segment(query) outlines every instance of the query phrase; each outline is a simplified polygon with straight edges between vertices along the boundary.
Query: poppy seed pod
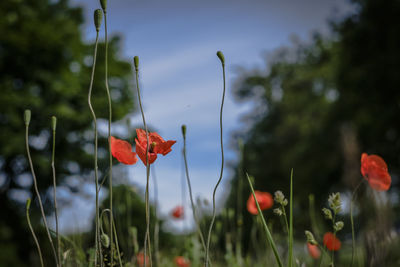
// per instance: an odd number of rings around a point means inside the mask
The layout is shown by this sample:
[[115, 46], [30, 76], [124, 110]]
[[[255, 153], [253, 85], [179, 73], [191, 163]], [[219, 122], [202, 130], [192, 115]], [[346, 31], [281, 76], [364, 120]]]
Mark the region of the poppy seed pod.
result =
[[186, 137], [186, 125], [182, 125], [181, 130], [182, 128], [182, 133], [183, 137]]
[[106, 11], [107, 5], [107, 0], [100, 0], [100, 3], [103, 10]]
[[217, 55], [220, 60], [223, 66], [224, 64], [225, 66], [225, 59], [223, 54], [220, 50], [219, 52], [218, 50]]
[[137, 56], [134, 57], [134, 62], [135, 70], [138, 71], [139, 61], [139, 57]]
[[52, 116], [52, 130], [55, 131], [56, 130], [57, 118], [54, 116]]
[[94, 22], [96, 29], [97, 32], [99, 32], [103, 16], [103, 13], [101, 9], [96, 9], [94, 12]]
[[26, 111], [25, 109], [24, 115], [24, 119], [25, 125], [29, 125], [31, 118], [31, 110], [27, 109]]

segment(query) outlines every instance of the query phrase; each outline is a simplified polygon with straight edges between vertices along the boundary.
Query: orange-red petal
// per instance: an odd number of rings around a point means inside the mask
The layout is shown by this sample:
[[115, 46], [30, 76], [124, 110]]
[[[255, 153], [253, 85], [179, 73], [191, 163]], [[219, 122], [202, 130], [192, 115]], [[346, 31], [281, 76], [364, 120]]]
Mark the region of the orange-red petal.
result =
[[190, 267], [190, 261], [184, 257], [182, 256], [179, 256], [175, 257], [175, 263], [177, 267]]
[[178, 219], [183, 218], [184, 214], [184, 210], [183, 206], [177, 206], [172, 210], [171, 214], [174, 218]]
[[307, 242], [307, 245], [308, 251], [310, 255], [313, 259], [319, 259], [320, 257], [321, 252], [317, 245], [314, 245]]
[[120, 162], [127, 165], [131, 165], [136, 163], [137, 161], [136, 153], [132, 151], [132, 146], [127, 142], [123, 140], [118, 139], [112, 136], [111, 137], [110, 139], [111, 143], [111, 152], [113, 156], [114, 157]]
[[[265, 210], [270, 208], [272, 207], [274, 202], [271, 194], [267, 192], [255, 191], [255, 194], [257, 201], [259, 204], [261, 210]], [[254, 215], [258, 214], [258, 211], [255, 200], [254, 199], [253, 194], [250, 194], [250, 195], [247, 202], [247, 208], [250, 213]]]
[[340, 249], [341, 247], [341, 243], [339, 239], [332, 233], [330, 232], [326, 232], [323, 238], [323, 243], [327, 248], [328, 250], [332, 251], [336, 251]]
[[386, 191], [390, 188], [391, 182], [391, 177], [388, 172], [387, 164], [380, 156], [376, 155], [368, 155], [364, 152], [361, 157], [361, 173], [368, 182], [372, 188], [378, 191]]
[[[136, 147], [136, 152], [139, 157], [142, 161], [144, 165], [148, 165], [146, 163], [146, 151], [147, 145], [146, 141], [141, 143], [140, 143], [138, 139], [135, 139]], [[149, 164], [152, 164], [156, 159], [158, 154], [149, 152], [148, 155]]]

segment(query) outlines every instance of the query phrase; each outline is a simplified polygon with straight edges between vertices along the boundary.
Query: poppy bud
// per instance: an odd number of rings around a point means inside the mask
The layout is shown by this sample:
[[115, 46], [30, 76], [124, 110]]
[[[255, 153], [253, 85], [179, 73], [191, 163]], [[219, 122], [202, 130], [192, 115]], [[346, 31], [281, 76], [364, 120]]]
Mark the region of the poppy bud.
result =
[[56, 129], [57, 118], [54, 116], [52, 116], [52, 130], [55, 131]]
[[110, 244], [110, 240], [107, 234], [103, 233], [102, 233], [100, 238], [101, 242], [104, 247], [108, 248]]
[[134, 62], [135, 70], [138, 71], [139, 61], [139, 57], [137, 56], [134, 57]]
[[217, 55], [220, 60], [223, 66], [224, 64], [225, 66], [225, 59], [223, 54], [220, 50], [219, 52], [218, 50]]
[[182, 134], [185, 139], [186, 135], [186, 125], [182, 125], [181, 130], [182, 128]]
[[103, 10], [105, 13], [107, 6], [107, 0], [100, 0], [100, 3]]
[[25, 125], [28, 126], [30, 122], [31, 118], [31, 110], [27, 109], [26, 111], [25, 109], [24, 117]]
[[26, 209], [29, 210], [30, 208], [31, 200], [29, 197], [26, 202]]
[[103, 12], [102, 13], [101, 9], [96, 9], [94, 12], [94, 22], [96, 29], [97, 32], [99, 32], [102, 20]]

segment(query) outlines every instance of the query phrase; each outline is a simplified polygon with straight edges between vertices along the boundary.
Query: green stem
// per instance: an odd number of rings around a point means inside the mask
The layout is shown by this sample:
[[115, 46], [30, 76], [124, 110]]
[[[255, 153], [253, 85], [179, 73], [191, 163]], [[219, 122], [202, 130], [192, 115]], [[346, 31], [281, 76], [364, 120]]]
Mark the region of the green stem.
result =
[[[287, 219], [287, 215], [285, 209], [286, 208], [282, 205], [281, 204], [281, 209], [283, 213], [284, 220], [286, 229], [286, 231], [289, 237], [290, 230], [289, 229], [289, 224]], [[288, 236], [288, 240], [289, 242], [289, 238]]]
[[150, 223], [149, 190], [149, 185], [150, 169], [148, 157], [149, 151], [149, 141], [148, 130], [146, 122], [142, 105], [138, 74], [138, 67], [137, 69], [135, 65], [136, 76], [135, 74], [136, 79], [136, 83], [138, 99], [139, 105], [146, 134], [146, 185], [145, 198], [146, 220], [146, 231], [144, 245], [144, 265], [146, 266], [147, 244], [148, 242], [149, 250], [149, 257], [150, 267], [152, 266], [151, 248], [150, 233]]
[[154, 210], [156, 219], [155, 217], [155, 219], [154, 236], [154, 255], [156, 263], [156, 266], [158, 267], [160, 266], [159, 257], [159, 222], [157, 214], [158, 206], [158, 186], [157, 179], [154, 166], [153, 166], [152, 170], [152, 174], [154, 185], [154, 190], [155, 206]]
[[61, 250], [60, 243], [61, 245], [59, 234], [58, 212], [57, 206], [56, 187], [56, 180], [55, 161], [55, 142], [56, 130], [54, 126], [52, 133], [53, 131], [53, 134], [52, 155], [51, 163], [53, 179], [53, 186], [54, 202], [55, 212], [56, 232], [57, 244], [58, 260], [60, 267], [62, 266], [61, 257]]
[[186, 152], [186, 134], [183, 134], [184, 147], [183, 148], [183, 154], [185, 169], [187, 185], [188, 185], [189, 194], [192, 210], [193, 215], [196, 226], [204, 251], [206, 251], [206, 247], [204, 237], [201, 230], [199, 223], [199, 221], [197, 217], [196, 210], [193, 198], [192, 190], [191, 185], [189, 174], [187, 159]]
[[59, 266], [58, 261], [57, 254], [54, 245], [53, 241], [50, 234], [48, 225], [41, 199], [40, 194], [38, 189], [36, 176], [34, 170], [29, 147], [29, 124], [26, 124], [25, 138], [26, 148], [29, 163], [33, 179], [35, 192], [37, 196], [42, 217], [45, 227], [51, 246], [55, 260], [56, 264], [56, 266]]
[[41, 264], [42, 267], [44, 267], [44, 264], [42, 255], [40, 246], [38, 240], [36, 236], [33, 228], [31, 224], [29, 211], [30, 207], [31, 199], [29, 198], [26, 203], [26, 216], [28, 225], [31, 232], [37, 248]]
[[291, 267], [293, 266], [293, 169], [291, 169], [290, 186], [290, 201], [289, 208], [290, 206], [289, 223], [289, 257], [288, 266]]
[[[113, 209], [112, 178], [112, 164], [111, 141], [111, 132], [112, 110], [112, 105], [109, 87], [108, 80], [108, 42], [107, 19], [107, 14], [106, 10], [103, 10], [104, 15], [105, 31], [105, 85], [107, 93], [108, 105], [109, 116], [108, 121], [108, 140], [109, 148], [108, 146], [109, 154], [109, 205], [110, 213], [113, 214]], [[114, 250], [113, 246], [111, 246], [111, 266], [113, 266], [113, 262]], [[110, 233], [113, 228], [113, 215], [110, 215]], [[110, 243], [113, 244], [113, 234], [110, 238]]]
[[97, 254], [100, 258], [100, 266], [103, 266], [103, 258], [100, 241], [99, 222], [99, 195], [98, 172], [98, 137], [97, 124], [97, 120], [91, 101], [92, 93], [94, 78], [97, 55], [98, 43], [99, 34], [97, 30], [96, 37], [95, 46], [93, 60], [90, 83], [89, 85], [88, 102], [89, 108], [92, 115], [94, 126], [94, 140], [95, 144], [94, 153], [94, 168], [95, 174], [96, 198], [95, 202], [96, 206], [95, 219], [95, 231], [96, 229], [95, 238], [95, 246], [96, 250], [95, 257], [95, 266], [97, 266]]
[[[110, 232], [110, 236], [114, 235], [115, 236], [115, 240], [117, 251], [118, 258], [120, 266], [124, 266], [122, 264], [122, 260], [119, 248], [117, 232], [116, 231], [115, 222], [113, 225], [113, 233]], [[110, 210], [109, 209], [105, 209], [101, 212], [100, 221], [101, 222], [103, 221], [103, 216], [105, 212], [108, 212], [110, 217], [112, 214]], [[104, 234], [103, 228], [101, 223], [100, 228], [102, 233]], [[111, 246], [114, 244], [110, 243]]]
[[243, 265], [242, 250], [241, 244], [242, 240], [242, 226], [243, 222], [242, 205], [242, 179], [244, 160], [244, 147], [243, 142], [240, 138], [237, 145], [239, 145], [240, 159], [238, 171], [237, 195], [237, 220], [236, 225], [237, 229], [236, 234], [236, 257], [237, 263], [241, 266]]
[[257, 207], [258, 213], [262, 221], [264, 228], [265, 231], [267, 235], [267, 238], [272, 249], [277, 263], [279, 267], [283, 267], [283, 265], [277, 250], [277, 248], [265, 220], [256, 197], [253, 186], [250, 179], [249, 175], [246, 173], [247, 178]]
[[216, 191], [218, 187], [221, 182], [223, 176], [224, 164], [224, 159], [223, 138], [223, 129], [222, 120], [223, 110], [225, 95], [226, 87], [225, 68], [225, 64], [226, 63], [222, 62], [223, 80], [223, 92], [221, 105], [220, 112], [220, 135], [221, 157], [221, 166], [220, 175], [217, 183], [213, 191], [213, 208], [212, 219], [210, 224], [208, 233], [206, 250], [205, 257], [205, 266], [208, 267], [209, 265], [209, 251], [212, 231], [214, 222], [215, 222], [216, 212], [216, 201], [215, 197], [216, 195]]
[[356, 193], [361, 184], [362, 184], [363, 180], [362, 179], [358, 185], [357, 185], [352, 194], [352, 196], [350, 206], [350, 216], [352, 235], [352, 252], [351, 263], [351, 267], [352, 267], [354, 263], [355, 247], [355, 233], [354, 228], [353, 211], [353, 206], [356, 195]]

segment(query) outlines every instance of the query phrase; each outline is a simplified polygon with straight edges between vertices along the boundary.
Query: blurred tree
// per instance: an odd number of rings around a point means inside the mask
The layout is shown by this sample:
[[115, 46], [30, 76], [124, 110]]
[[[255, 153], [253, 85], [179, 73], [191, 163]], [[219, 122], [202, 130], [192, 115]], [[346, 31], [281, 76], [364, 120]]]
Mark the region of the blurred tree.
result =
[[[356, 12], [341, 21], [332, 23], [334, 34], [328, 38], [315, 34], [312, 42], [308, 44], [297, 42], [290, 48], [283, 48], [277, 51], [269, 58], [266, 70], [247, 71], [242, 69], [233, 92], [239, 101], [252, 101], [255, 105], [251, 113], [243, 119], [252, 124], [248, 130], [235, 134], [245, 139], [245, 147], [243, 169], [255, 177], [256, 189], [271, 192], [282, 190], [288, 196], [290, 169], [294, 167], [294, 196], [296, 200], [294, 209], [297, 227], [309, 227], [307, 216], [300, 216], [308, 207], [308, 193], [315, 193], [317, 203], [322, 207], [329, 192], [351, 190], [362, 180], [359, 170], [361, 151], [380, 155], [387, 161], [392, 178], [391, 192], [395, 194], [399, 188], [398, 178], [400, 157], [400, 126], [397, 118], [400, 111], [400, 77], [398, 73], [400, 66], [400, 26], [397, 15], [400, 11], [400, 2], [396, 0], [381, 1], [373, 0], [355, 0], [354, 2]], [[381, 231], [371, 239], [371, 232], [367, 233], [368, 263], [374, 258], [374, 266], [384, 266], [384, 254], [376, 248], [391, 229], [390, 217], [386, 212], [379, 222], [379, 228], [375, 219], [373, 225]], [[250, 193], [246, 184], [242, 192], [237, 192], [237, 179], [244, 174], [238, 172], [232, 183], [232, 190], [227, 204], [235, 208], [237, 194], [242, 194], [245, 200]], [[371, 203], [367, 203], [369, 211], [368, 215], [376, 215], [376, 210], [372, 209]], [[249, 215], [244, 221], [249, 223]], [[243, 213], [248, 214], [243, 206]], [[362, 220], [364, 227], [367, 220]], [[380, 213], [385, 212], [381, 206]], [[398, 211], [398, 202], [395, 207]]]
[[[50, 116], [55, 115], [58, 119], [56, 146], [56, 166], [58, 183], [68, 188], [72, 197], [79, 194], [82, 187], [71, 183], [62, 183], [65, 178], [74, 175], [79, 182], [92, 181], [93, 157], [93, 138], [92, 121], [87, 102], [87, 96], [94, 46], [83, 41], [80, 27], [83, 21], [81, 8], [70, 7], [68, 0], [51, 1], [47, 0], [1, 0], [0, 5], [0, 128], [0, 205], [2, 209], [0, 224], [0, 262], [6, 266], [35, 266], [30, 256], [30, 251], [34, 251], [34, 245], [24, 217], [24, 204], [27, 197], [32, 196], [32, 180], [28, 167], [24, 145], [24, 134], [23, 111], [28, 108], [32, 110], [32, 119], [30, 129], [30, 141], [33, 159], [40, 189], [44, 196], [52, 183], [50, 162], [51, 152]], [[109, 69], [111, 93], [113, 101], [113, 120], [121, 120], [133, 107], [133, 95], [128, 89], [131, 72], [130, 64], [118, 58], [119, 39], [115, 37], [110, 41], [109, 52]], [[107, 100], [104, 82], [104, 44], [99, 46], [99, 54], [94, 86], [93, 99], [94, 108], [99, 118], [107, 118]], [[108, 165], [101, 161], [107, 154], [106, 135], [102, 134], [100, 141], [100, 170], [104, 172]], [[39, 217], [36, 204], [31, 207], [34, 225], [39, 226]], [[52, 207], [52, 199], [44, 197], [46, 208]]]

